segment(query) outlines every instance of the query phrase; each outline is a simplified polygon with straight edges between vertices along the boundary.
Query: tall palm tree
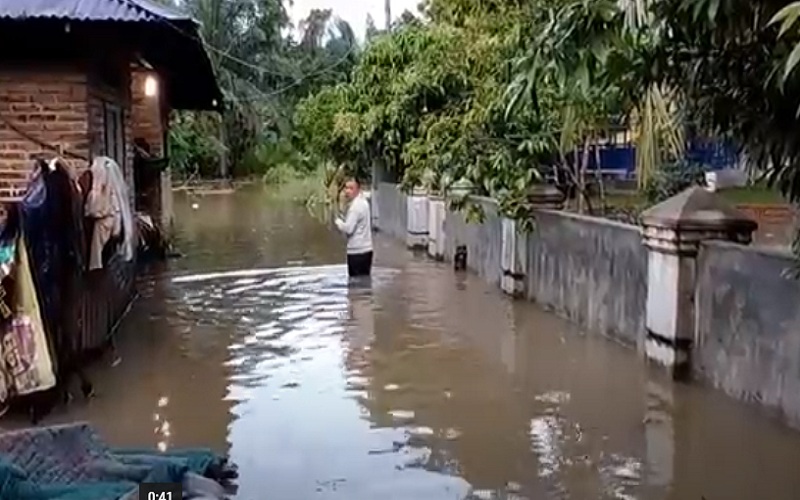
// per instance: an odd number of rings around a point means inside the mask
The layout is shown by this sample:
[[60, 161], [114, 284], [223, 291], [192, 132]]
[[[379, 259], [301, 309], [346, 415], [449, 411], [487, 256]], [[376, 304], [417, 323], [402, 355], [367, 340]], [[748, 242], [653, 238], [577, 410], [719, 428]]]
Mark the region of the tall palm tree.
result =
[[282, 34], [290, 22], [282, 0], [182, 0], [180, 5], [202, 25], [201, 34], [224, 94], [226, 106], [221, 118], [203, 117], [206, 122], [216, 120], [215, 128], [221, 145], [218, 174], [222, 178], [228, 177], [232, 166], [236, 166], [260, 144], [277, 141], [290, 136], [294, 107], [298, 99], [317, 89], [322, 84], [342, 81], [355, 60], [356, 40], [350, 25], [334, 16], [331, 10], [315, 10], [300, 24], [301, 38], [298, 43]]

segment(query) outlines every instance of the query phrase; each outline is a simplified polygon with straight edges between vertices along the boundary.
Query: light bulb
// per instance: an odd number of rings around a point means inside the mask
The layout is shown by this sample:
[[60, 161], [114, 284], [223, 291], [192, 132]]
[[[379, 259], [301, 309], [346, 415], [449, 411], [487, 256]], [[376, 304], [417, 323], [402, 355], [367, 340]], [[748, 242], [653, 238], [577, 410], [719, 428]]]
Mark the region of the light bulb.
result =
[[147, 97], [154, 97], [157, 93], [157, 83], [156, 79], [152, 75], [148, 75], [145, 80], [144, 87], [144, 92]]

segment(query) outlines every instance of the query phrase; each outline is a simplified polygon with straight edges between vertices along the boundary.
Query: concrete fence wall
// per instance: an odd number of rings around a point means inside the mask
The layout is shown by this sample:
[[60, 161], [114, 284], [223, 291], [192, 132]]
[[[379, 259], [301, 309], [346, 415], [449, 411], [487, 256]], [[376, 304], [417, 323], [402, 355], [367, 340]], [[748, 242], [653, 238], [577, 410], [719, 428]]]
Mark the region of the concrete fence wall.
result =
[[[631, 345], [641, 346], [644, 336], [647, 265], [647, 256], [638, 227], [598, 218], [553, 211], [537, 211], [535, 230], [526, 239], [527, 297], [541, 305], [590, 329]], [[452, 261], [457, 246], [466, 246], [468, 268], [492, 284], [499, 285], [503, 273], [501, 263], [503, 230], [496, 201], [476, 196], [475, 200], [485, 213], [482, 221], [468, 222], [463, 212], [447, 211], [444, 224], [445, 260]], [[407, 218], [405, 208], [406, 198], [394, 184], [382, 183], [379, 188], [380, 219], [378, 225], [381, 231], [405, 241]]]
[[536, 215], [536, 228], [528, 239], [527, 290], [529, 298], [584, 327], [632, 345], [642, 346], [645, 328], [645, 306], [647, 291], [647, 253], [642, 244], [639, 227], [598, 218], [553, 211], [539, 211]]
[[382, 182], [378, 184], [378, 192], [373, 194], [373, 203], [377, 202], [378, 207], [379, 219], [377, 223], [380, 230], [398, 239], [405, 239], [407, 228], [407, 208], [406, 195], [401, 192], [397, 184], [387, 183]]
[[[693, 283], [687, 292], [693, 295], [694, 313], [687, 336], [691, 338], [691, 374], [738, 399], [753, 402], [783, 415], [788, 423], [800, 428], [800, 280], [786, 276], [793, 264], [788, 255], [735, 243], [708, 241], [700, 244], [699, 255], [688, 258], [688, 274], [675, 283]], [[550, 210], [537, 210], [534, 230], [522, 239], [524, 296], [542, 306], [577, 323], [588, 331], [604, 335], [643, 351], [651, 333], [648, 329], [648, 295], [654, 295], [659, 315], [679, 303], [686, 290], [676, 286], [673, 296], [659, 297], [662, 289], [649, 282], [648, 273], [653, 250], [645, 245], [641, 228], [604, 219]], [[500, 285], [507, 272], [503, 270], [504, 222], [493, 200], [478, 198], [486, 216], [482, 222], [467, 222], [463, 213], [447, 211], [444, 224], [445, 260], [452, 261], [457, 246], [467, 246], [468, 268], [492, 283]], [[404, 241], [408, 222], [404, 206], [406, 198], [393, 185], [382, 184], [379, 191], [381, 214], [379, 228]], [[665, 267], [652, 276], [669, 276], [670, 270]]]
[[796, 426], [800, 426], [800, 306], [800, 281], [786, 274], [793, 269], [793, 263], [789, 256], [776, 251], [720, 242], [707, 242], [702, 246], [698, 261], [698, 276], [695, 297], [697, 316], [696, 343], [693, 362], [698, 373], [716, 387], [739, 399], [755, 402], [778, 411]]
[[455, 212], [448, 210], [446, 214], [444, 227], [445, 231], [445, 260], [452, 261], [456, 248], [462, 245], [466, 246], [468, 255], [467, 264], [468, 268], [494, 285], [499, 285], [501, 276], [501, 267], [500, 263], [501, 255], [502, 233], [501, 220], [497, 212], [497, 205], [495, 201], [487, 198], [476, 198], [484, 213], [484, 219], [480, 222], [468, 223], [463, 212]]

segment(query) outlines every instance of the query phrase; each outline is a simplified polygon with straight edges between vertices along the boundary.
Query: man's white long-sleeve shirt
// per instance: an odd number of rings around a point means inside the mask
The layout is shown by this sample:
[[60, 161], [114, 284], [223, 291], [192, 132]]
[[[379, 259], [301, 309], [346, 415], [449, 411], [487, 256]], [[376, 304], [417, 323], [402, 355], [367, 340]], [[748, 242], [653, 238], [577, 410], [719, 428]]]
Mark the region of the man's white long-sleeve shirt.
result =
[[373, 251], [372, 239], [371, 214], [369, 202], [363, 194], [359, 194], [352, 201], [349, 207], [345, 219], [337, 218], [335, 222], [337, 227], [347, 238], [347, 254], [361, 254]]

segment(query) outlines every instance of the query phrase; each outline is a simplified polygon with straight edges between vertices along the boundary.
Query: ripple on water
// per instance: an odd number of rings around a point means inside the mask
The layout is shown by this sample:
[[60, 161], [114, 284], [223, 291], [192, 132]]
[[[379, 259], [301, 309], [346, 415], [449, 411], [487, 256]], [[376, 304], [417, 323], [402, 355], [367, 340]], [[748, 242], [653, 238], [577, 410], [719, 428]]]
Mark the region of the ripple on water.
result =
[[[463, 345], [462, 339], [435, 338], [418, 335], [417, 330], [443, 327], [437, 308], [416, 296], [406, 303], [415, 310], [409, 318], [408, 329], [397, 334], [393, 341], [403, 343], [402, 349], [387, 350], [372, 343], [370, 336], [375, 325], [364, 326], [365, 312], [379, 309], [369, 289], [350, 290], [342, 273], [291, 270], [243, 277], [231, 275], [213, 277], [213, 287], [203, 280], [187, 280], [178, 285], [187, 301], [183, 306], [186, 321], [227, 322], [231, 338], [225, 363], [229, 383], [224, 399], [233, 403], [234, 426], [249, 429], [252, 437], [264, 433], [275, 434], [275, 443], [287, 442], [292, 454], [320, 442], [337, 441], [337, 432], [352, 439], [351, 422], [346, 416], [354, 407], [358, 422], [385, 428], [387, 432], [368, 433], [366, 456], [386, 461], [397, 471], [454, 478], [452, 498], [521, 498], [521, 486], [513, 482], [492, 490], [479, 489], [466, 496], [470, 486], [455, 477], [461, 472], [448, 447], [464, 440], [464, 429], [446, 425], [432, 427], [410, 403], [429, 401], [452, 406], [451, 384], [433, 385], [408, 383], [408, 374], [400, 373], [378, 383], [373, 378], [375, 371], [389, 366], [425, 370]], [[530, 451], [537, 457], [539, 477], [552, 481], [549, 491], [559, 498], [564, 490], [557, 476], [570, 460], [564, 453], [565, 441], [576, 440], [565, 421], [558, 414], [558, 408], [570, 402], [570, 393], [555, 390], [534, 395], [535, 402], [545, 406], [543, 413], [529, 421]], [[636, 464], [609, 458], [601, 473], [606, 491], [618, 496], [639, 479]], [[373, 288], [385, 278], [376, 277]], [[325, 437], [314, 436], [323, 431]]]

